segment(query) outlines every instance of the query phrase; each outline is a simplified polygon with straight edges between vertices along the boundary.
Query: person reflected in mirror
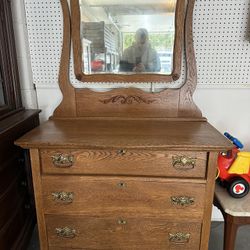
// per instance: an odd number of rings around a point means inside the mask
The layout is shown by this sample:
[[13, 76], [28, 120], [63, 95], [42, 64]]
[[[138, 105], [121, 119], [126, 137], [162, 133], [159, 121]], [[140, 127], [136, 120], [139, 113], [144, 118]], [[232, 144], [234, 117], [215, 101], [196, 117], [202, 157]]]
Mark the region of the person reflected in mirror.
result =
[[125, 49], [121, 58], [120, 65], [120, 71], [124, 71], [126, 72], [130, 71], [135, 72], [159, 72], [161, 68], [160, 59], [158, 55], [156, 50], [152, 47], [149, 41], [149, 36], [148, 32], [145, 28], [141, 28], [136, 31], [135, 36], [135, 42], [129, 47]]

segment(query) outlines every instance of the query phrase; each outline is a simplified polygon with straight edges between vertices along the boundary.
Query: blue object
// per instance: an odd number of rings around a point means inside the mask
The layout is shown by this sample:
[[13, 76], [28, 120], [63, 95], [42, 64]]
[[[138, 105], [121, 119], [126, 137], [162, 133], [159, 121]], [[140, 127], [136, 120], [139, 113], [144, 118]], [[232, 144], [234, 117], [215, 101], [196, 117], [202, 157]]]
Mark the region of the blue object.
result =
[[236, 147], [240, 149], [242, 149], [244, 147], [242, 143], [236, 138], [231, 135], [227, 132], [225, 132], [224, 135], [225, 136], [230, 140], [231, 140]]

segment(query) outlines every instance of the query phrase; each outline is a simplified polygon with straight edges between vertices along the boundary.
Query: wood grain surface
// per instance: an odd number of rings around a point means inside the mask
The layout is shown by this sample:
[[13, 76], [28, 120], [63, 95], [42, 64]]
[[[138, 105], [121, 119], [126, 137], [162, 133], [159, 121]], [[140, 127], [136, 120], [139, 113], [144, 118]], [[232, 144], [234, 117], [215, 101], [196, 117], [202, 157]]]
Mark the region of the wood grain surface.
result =
[[96, 93], [90, 90], [82, 89], [76, 89], [76, 103], [77, 115], [78, 117], [91, 116], [98, 117], [102, 116], [113, 117], [111, 116], [132, 117], [177, 117], [178, 113], [179, 90], [167, 90], [162, 93], [147, 93], [142, 90], [133, 88], [127, 88], [129, 89], [117, 90], [115, 89], [111, 91], [105, 92]]
[[195, 0], [188, 0], [185, 28], [185, 41], [186, 63], [186, 80], [184, 85], [180, 89], [180, 94], [178, 110], [178, 117], [199, 117], [202, 115], [201, 112], [194, 102], [193, 99], [193, 95], [197, 85], [197, 69], [195, 55], [193, 40], [193, 15]]
[[[54, 150], [41, 150], [40, 153], [43, 174], [66, 174], [111, 175], [140, 176], [154, 176], [188, 178], [186, 177], [201, 178], [205, 178], [207, 156], [206, 152], [178, 152], [139, 150], [124, 150], [120, 149], [114, 150], [73, 150], [58, 149]], [[64, 168], [58, 167], [53, 163], [52, 157], [58, 155], [73, 156], [73, 166]], [[178, 157], [184, 156], [195, 159], [195, 166], [190, 165], [182, 166], [173, 166], [173, 158]]]
[[168, 150], [211, 151], [215, 151], [231, 149], [232, 144], [207, 122], [198, 122], [154, 120], [103, 120], [97, 119], [75, 120], [51, 120], [44, 123], [44, 124], [30, 132], [16, 141], [16, 144], [26, 148], [76, 148], [99, 149], [103, 148], [107, 149], [114, 148], [120, 149], [125, 148], [164, 150]]
[[62, 90], [63, 98], [60, 104], [55, 110], [53, 115], [57, 117], [75, 117], [76, 115], [75, 91], [74, 87], [71, 85], [69, 78], [70, 51], [71, 41], [70, 13], [69, 8], [67, 0], [60, 0], [62, 9], [63, 17], [63, 43], [61, 56], [59, 73], [58, 78], [59, 85], [61, 92]]
[[[163, 218], [170, 218], [178, 214], [178, 219], [184, 219], [188, 216], [201, 221], [203, 214], [203, 210], [205, 199], [205, 183], [182, 183], [164, 179], [160, 179], [117, 177], [85, 177], [63, 176], [63, 182], [61, 176], [42, 176], [44, 210], [46, 214], [55, 214], [59, 213], [66, 214], [86, 214], [99, 216], [109, 214], [118, 214], [122, 212], [128, 214], [135, 214]], [[54, 200], [52, 194], [54, 192], [74, 192], [74, 197], [73, 202], [69, 204], [63, 204]], [[184, 206], [172, 204], [171, 197], [178, 197], [182, 196], [193, 197], [195, 202], [192, 205]]]
[[39, 236], [40, 246], [41, 250], [48, 250], [47, 234], [45, 220], [44, 214], [44, 210], [42, 198], [42, 185], [40, 175], [40, 166], [39, 151], [36, 149], [32, 149], [30, 150], [30, 154], [32, 165], [32, 176], [33, 184], [35, 192], [34, 191], [35, 197], [36, 210], [37, 216], [37, 220]]
[[[176, 223], [174, 219], [169, 221], [155, 218], [131, 217], [123, 217], [121, 213], [121, 216], [114, 216], [107, 218], [72, 216], [62, 216], [47, 215], [46, 218], [50, 249], [58, 249], [52, 247], [64, 247], [68, 249], [94, 249], [105, 250], [116, 249], [127, 250], [131, 249], [136, 250], [161, 250], [165, 249], [174, 250], [198, 250], [200, 243], [200, 236], [201, 224], [199, 223], [188, 222], [184, 223]], [[169, 241], [169, 234], [178, 232], [189, 233], [190, 237], [189, 242], [181, 244], [173, 243]], [[59, 237], [55, 234], [55, 228], [61, 228], [65, 226], [76, 229], [76, 237], [71, 239]], [[126, 221], [126, 224], [119, 224], [120, 220]]]
[[206, 193], [205, 195], [206, 199], [206, 203], [204, 207], [204, 213], [205, 215], [203, 220], [203, 224], [201, 236], [201, 249], [208, 249], [209, 244], [209, 240], [211, 223], [212, 208], [211, 204], [213, 204], [214, 194], [215, 183], [217, 168], [217, 166], [218, 152], [212, 152], [209, 154], [208, 167], [207, 178]]

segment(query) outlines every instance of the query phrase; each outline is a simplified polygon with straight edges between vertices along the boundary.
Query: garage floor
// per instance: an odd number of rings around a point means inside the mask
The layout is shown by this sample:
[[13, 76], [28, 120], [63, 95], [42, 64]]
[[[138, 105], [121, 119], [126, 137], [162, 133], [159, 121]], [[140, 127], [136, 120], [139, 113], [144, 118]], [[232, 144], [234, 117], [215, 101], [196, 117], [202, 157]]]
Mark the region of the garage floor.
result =
[[[210, 241], [209, 246], [209, 250], [223, 250], [223, 239], [224, 223], [222, 222], [213, 222], [211, 228]], [[248, 226], [243, 226], [239, 227], [236, 240], [235, 249], [236, 250], [249, 250], [250, 248], [250, 225], [246, 225]]]

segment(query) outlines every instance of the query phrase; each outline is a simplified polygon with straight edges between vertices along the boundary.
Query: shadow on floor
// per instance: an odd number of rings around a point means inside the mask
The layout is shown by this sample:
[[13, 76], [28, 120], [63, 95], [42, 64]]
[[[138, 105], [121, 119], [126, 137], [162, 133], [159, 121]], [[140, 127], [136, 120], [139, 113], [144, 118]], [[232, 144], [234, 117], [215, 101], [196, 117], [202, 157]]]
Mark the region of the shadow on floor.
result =
[[28, 247], [27, 250], [40, 250], [39, 244], [39, 240], [37, 226], [35, 226], [35, 228], [33, 232], [32, 237], [31, 239]]

